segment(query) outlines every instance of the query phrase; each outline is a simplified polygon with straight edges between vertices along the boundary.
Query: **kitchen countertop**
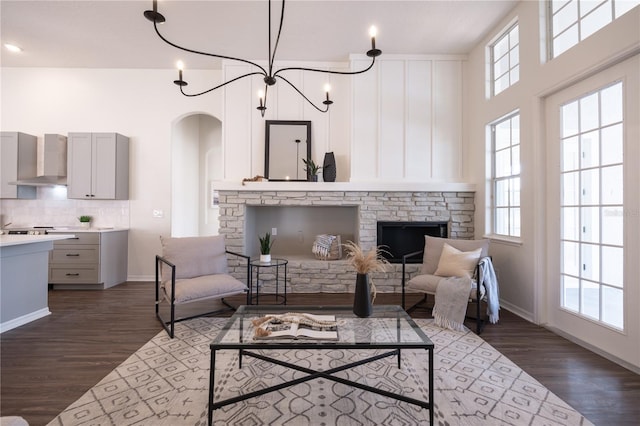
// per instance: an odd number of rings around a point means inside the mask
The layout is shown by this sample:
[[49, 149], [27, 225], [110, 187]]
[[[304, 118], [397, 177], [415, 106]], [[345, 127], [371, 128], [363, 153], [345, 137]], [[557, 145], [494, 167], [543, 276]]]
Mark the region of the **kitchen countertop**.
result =
[[102, 233], [111, 232], [126, 231], [129, 229], [127, 228], [103, 227], [88, 228], [73, 226], [67, 227], [55, 227], [54, 229], [47, 231], [51, 234], [66, 233], [70, 232], [74, 233], [95, 232]]
[[0, 235], [0, 247], [4, 247], [28, 244], [38, 243], [73, 238], [76, 236], [72, 234], [57, 234], [39, 235]]

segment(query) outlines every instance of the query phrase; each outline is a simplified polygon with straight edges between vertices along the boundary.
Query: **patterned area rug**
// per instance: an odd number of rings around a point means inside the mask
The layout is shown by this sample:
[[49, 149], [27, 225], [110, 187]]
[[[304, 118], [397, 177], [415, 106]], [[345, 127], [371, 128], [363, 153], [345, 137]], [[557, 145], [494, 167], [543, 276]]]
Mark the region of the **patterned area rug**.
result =
[[[162, 331], [52, 421], [49, 425], [152, 425], [157, 426], [206, 425], [210, 354], [209, 345], [227, 319], [201, 318], [177, 324], [176, 339], [171, 339]], [[590, 425], [590, 422], [471, 331], [455, 332], [438, 328], [429, 320], [417, 319], [418, 323], [435, 344], [435, 424], [440, 425]], [[250, 400], [227, 406], [214, 412], [214, 424], [222, 425], [428, 425], [428, 410], [330, 381], [316, 379]], [[403, 350], [402, 355], [402, 370], [397, 369], [396, 357], [387, 358], [340, 373], [350, 379], [419, 399], [428, 399], [427, 351]], [[216, 399], [224, 399], [275, 384], [302, 374], [250, 357], [243, 357], [243, 369], [238, 369], [238, 351], [220, 351], [216, 358]], [[374, 352], [338, 350], [277, 351], [278, 358], [311, 368], [323, 370], [347, 363]]]

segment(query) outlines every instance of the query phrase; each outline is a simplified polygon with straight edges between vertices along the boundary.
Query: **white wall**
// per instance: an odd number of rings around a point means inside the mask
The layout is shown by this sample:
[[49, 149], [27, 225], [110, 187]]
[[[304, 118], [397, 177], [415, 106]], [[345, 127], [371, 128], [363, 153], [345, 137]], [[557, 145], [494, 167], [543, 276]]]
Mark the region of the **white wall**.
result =
[[[434, 181], [451, 182], [460, 182], [465, 180], [463, 164], [463, 124], [462, 103], [464, 86], [462, 69], [466, 56], [382, 55], [371, 71], [354, 79], [353, 87], [351, 181], [416, 182]], [[353, 55], [353, 69], [363, 69], [370, 61], [365, 55]]]
[[[545, 136], [544, 99], [554, 93], [640, 52], [640, 32], [637, 27], [640, 20], [640, 8], [636, 8], [553, 60], [546, 63], [540, 61], [540, 48], [546, 34], [540, 24], [541, 9], [539, 3], [526, 1], [520, 3], [470, 54], [466, 68], [465, 109], [466, 124], [465, 131], [468, 136], [467, 158], [480, 161], [469, 161], [471, 180], [478, 183], [476, 202], [476, 227], [478, 236], [490, 232], [488, 210], [491, 202], [486, 190], [488, 146], [486, 136], [486, 125], [519, 108], [520, 113], [521, 163], [521, 237], [516, 242], [494, 237], [491, 248], [500, 283], [500, 293], [503, 305], [525, 317], [540, 323], [547, 322], [548, 265], [546, 261], [548, 245], [546, 237], [547, 222], [556, 220], [555, 216], [548, 216], [546, 205], [547, 166], [545, 152], [556, 147]], [[489, 100], [486, 96], [486, 47], [492, 39], [512, 22], [517, 17], [520, 28], [520, 82]], [[637, 205], [638, 193], [629, 191], [625, 204]], [[632, 250], [624, 253], [634, 259], [639, 255]], [[628, 306], [638, 306], [640, 300], [630, 300]], [[635, 159], [627, 158], [633, 168]]]
[[[462, 180], [461, 157], [462, 147], [461, 111], [462, 62], [424, 63], [424, 57], [392, 57], [389, 62], [378, 61], [379, 70], [354, 77], [294, 72], [286, 75], [317, 103], [324, 99], [323, 83], [331, 82], [333, 104], [328, 114], [320, 113], [308, 105], [292, 89], [280, 82], [269, 91], [267, 115], [262, 119], [258, 113], [256, 91], [264, 86], [259, 78], [241, 80], [220, 91], [194, 98], [183, 97], [172, 83], [176, 70], [3, 68], [1, 83], [2, 130], [15, 130], [37, 135], [83, 131], [102, 132], [115, 131], [130, 137], [130, 200], [119, 211], [129, 215], [129, 280], [147, 280], [153, 276], [153, 255], [160, 252], [159, 235], [169, 235], [171, 231], [172, 203], [172, 183], [173, 167], [185, 153], [172, 150], [172, 128], [180, 119], [193, 114], [204, 114], [222, 120], [222, 145], [214, 155], [224, 159], [224, 171], [210, 176], [210, 180], [220, 179], [235, 182], [264, 172], [264, 119], [312, 120], [313, 159], [321, 163], [325, 152], [333, 151], [337, 158], [337, 181], [458, 181]], [[222, 72], [190, 70], [185, 78], [189, 81], [188, 90], [199, 91], [246, 71], [244, 67], [225, 63]], [[353, 81], [366, 81], [375, 77], [372, 101], [377, 113], [369, 116], [353, 106], [356, 98], [360, 105], [370, 91], [353, 89]], [[370, 139], [357, 132], [352, 133], [352, 115], [356, 111], [359, 122], [375, 129], [375, 137]], [[303, 65], [349, 71], [352, 66], [342, 63], [311, 63]], [[55, 208], [68, 208], [73, 205], [71, 200], [56, 200]], [[28, 205], [29, 201], [13, 201], [9, 205]], [[164, 217], [153, 217], [154, 210], [163, 211]], [[398, 98], [394, 92], [401, 85], [404, 89]], [[370, 165], [367, 160], [372, 151], [376, 157]], [[352, 144], [353, 137], [358, 137], [358, 144]], [[429, 173], [424, 173], [425, 164], [429, 165]], [[201, 193], [211, 188], [198, 188]], [[436, 165], [443, 165], [438, 173]]]
[[[331, 86], [331, 98], [334, 102], [327, 113], [319, 112], [310, 105], [286, 83], [280, 80], [267, 91], [267, 109], [263, 119], [256, 109], [258, 103], [257, 92], [264, 89], [265, 85], [260, 76], [244, 79], [226, 87], [224, 97], [223, 138], [226, 142], [224, 179], [237, 181], [257, 175], [264, 175], [265, 120], [310, 120], [312, 124], [312, 159], [317, 163], [322, 163], [325, 152], [333, 151], [336, 157], [337, 167], [337, 181], [348, 181], [350, 174], [349, 168], [350, 154], [350, 121], [349, 110], [351, 103], [351, 77], [318, 73], [294, 71], [288, 71], [283, 75], [318, 106], [324, 108], [322, 102], [325, 98], [324, 85], [328, 82]], [[225, 81], [251, 71], [249, 66], [226, 62], [223, 67]], [[306, 67], [344, 71], [348, 71], [348, 67], [341, 63], [304, 63]], [[276, 63], [276, 68], [301, 64]]]
[[172, 144], [171, 173], [172, 177], [171, 184], [171, 208], [170, 212], [171, 222], [171, 235], [176, 237], [197, 236], [199, 228], [199, 197], [200, 193], [198, 184], [200, 175], [199, 146], [200, 137], [199, 126], [200, 120], [198, 115], [191, 115], [182, 119], [175, 124], [173, 129]]
[[199, 149], [200, 162], [199, 167], [200, 171], [198, 184], [199, 198], [199, 231], [197, 235], [217, 235], [219, 228], [218, 207], [212, 207], [212, 201], [211, 182], [222, 179], [223, 171], [222, 128], [222, 123], [218, 120], [212, 117], [204, 115], [199, 115]]
[[[246, 79], [204, 96], [189, 98], [183, 97], [172, 83], [176, 70], [3, 68], [1, 83], [2, 130], [24, 132], [36, 135], [85, 131], [100, 132], [115, 131], [130, 137], [130, 201], [120, 211], [130, 216], [127, 224], [119, 217], [116, 226], [129, 225], [129, 280], [150, 279], [153, 274], [153, 255], [160, 251], [159, 235], [170, 235], [171, 229], [173, 155], [178, 155], [172, 148], [172, 127], [181, 119], [192, 114], [203, 114], [222, 119], [223, 146], [217, 148], [224, 159], [224, 172], [215, 171], [211, 178], [234, 181], [264, 173], [264, 119], [312, 120], [313, 124], [313, 158], [321, 163], [325, 152], [334, 151], [337, 161], [337, 181], [351, 180], [351, 162], [353, 158], [367, 158], [368, 146], [352, 147], [351, 140], [352, 77], [332, 76], [328, 79], [322, 74], [292, 72], [286, 76], [314, 99], [321, 102], [324, 98], [323, 86], [328, 80], [332, 86], [331, 98], [335, 101], [328, 114], [322, 114], [309, 106], [287, 86], [277, 85], [270, 91], [267, 113], [263, 120], [257, 110], [257, 89], [264, 86], [259, 79]], [[221, 80], [221, 72], [189, 70], [189, 87], [196, 92]], [[376, 165], [389, 177], [400, 175], [392, 169], [399, 166], [395, 163], [388, 167], [383, 160], [376, 160]], [[391, 119], [377, 116], [370, 121], [381, 129], [394, 128]], [[223, 72], [227, 78], [247, 70], [226, 63]], [[347, 64], [308, 64], [306, 65], [343, 70], [351, 69]], [[72, 200], [56, 200], [56, 208], [74, 209]], [[456, 139], [451, 157], [442, 162], [456, 161], [461, 141]], [[31, 201], [12, 201], [2, 206], [23, 206]], [[419, 75], [411, 75], [415, 85], [425, 87]], [[412, 126], [418, 128], [421, 116], [401, 119], [415, 122]], [[165, 215], [161, 218], [153, 217], [153, 210], [161, 210]], [[404, 83], [407, 90], [404, 95], [411, 92], [411, 85]], [[412, 144], [419, 147], [420, 139], [416, 138]], [[420, 99], [426, 95], [417, 89]], [[357, 180], [369, 177], [362, 173]], [[201, 194], [209, 188], [199, 188]]]
[[[317, 111], [282, 81], [268, 89], [265, 119], [278, 120], [312, 120], [312, 158], [321, 164], [325, 152], [334, 151], [337, 162], [337, 181], [370, 182], [434, 181], [461, 182], [465, 177], [463, 165], [463, 122], [462, 105], [464, 56], [458, 55], [383, 55], [369, 72], [352, 77], [295, 71], [287, 72], [286, 77], [308, 96], [316, 105], [321, 106], [324, 99], [323, 85], [328, 82], [332, 85], [331, 98], [334, 102], [326, 114]], [[265, 86], [259, 77], [240, 81], [225, 90], [224, 140], [235, 149], [225, 152], [226, 180], [264, 174], [264, 120], [255, 111], [258, 102], [256, 93]], [[340, 64], [307, 64], [312, 67], [337, 71], [358, 71], [369, 66], [371, 59], [363, 55], [351, 55], [351, 67]], [[226, 80], [250, 72], [250, 66], [228, 63], [223, 66]]]
[[218, 235], [218, 209], [211, 206], [211, 181], [222, 179], [222, 169], [223, 159], [222, 155], [221, 122], [213, 117], [202, 114], [194, 114], [178, 120], [173, 127], [172, 144], [172, 189], [171, 232], [173, 236]]
[[[109, 132], [115, 131], [130, 137], [130, 199], [128, 203], [129, 225], [129, 279], [149, 279], [153, 274], [153, 255], [160, 252], [159, 234], [169, 235], [171, 227], [171, 144], [172, 126], [175, 120], [188, 114], [201, 112], [216, 117], [222, 117], [222, 96], [220, 92], [195, 98], [185, 98], [172, 83], [176, 76], [174, 70], [2, 68], [1, 101], [2, 113], [0, 124], [2, 130], [16, 129], [34, 135], [49, 133], [65, 134], [76, 131]], [[188, 80], [194, 89], [220, 80], [220, 72], [190, 70]], [[52, 209], [63, 209], [75, 205], [73, 200], [58, 200], [51, 203]], [[24, 204], [29, 205], [30, 201], [2, 202], [3, 215], [6, 205]], [[153, 218], [153, 209], [164, 211], [164, 218]]]

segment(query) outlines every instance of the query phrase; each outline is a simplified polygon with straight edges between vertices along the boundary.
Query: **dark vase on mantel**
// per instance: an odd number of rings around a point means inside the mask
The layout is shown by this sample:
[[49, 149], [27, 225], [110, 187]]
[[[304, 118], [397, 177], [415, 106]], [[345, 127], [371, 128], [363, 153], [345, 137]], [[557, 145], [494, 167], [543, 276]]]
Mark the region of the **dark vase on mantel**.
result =
[[369, 317], [372, 313], [372, 304], [370, 283], [368, 274], [362, 274], [358, 273], [356, 279], [356, 285], [354, 297], [353, 311], [356, 316], [363, 318]]
[[333, 152], [327, 152], [324, 157], [323, 164], [323, 180], [326, 182], [335, 182], [336, 178], [336, 164], [335, 157]]

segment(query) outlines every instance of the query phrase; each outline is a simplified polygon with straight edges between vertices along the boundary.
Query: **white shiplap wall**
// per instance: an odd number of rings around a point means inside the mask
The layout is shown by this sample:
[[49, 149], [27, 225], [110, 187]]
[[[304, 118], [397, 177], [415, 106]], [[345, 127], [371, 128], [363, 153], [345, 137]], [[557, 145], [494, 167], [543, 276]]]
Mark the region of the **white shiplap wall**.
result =
[[[353, 99], [351, 181], [409, 181], [424, 182], [433, 181], [458, 182], [462, 180], [462, 128], [463, 64], [466, 59], [461, 56], [383, 56], [377, 60], [376, 68], [369, 73], [353, 78]], [[369, 62], [365, 56], [352, 56], [352, 67], [357, 70]]]
[[[463, 64], [466, 58], [462, 56], [412, 56], [383, 55], [369, 72], [351, 77], [298, 71], [287, 72], [286, 77], [320, 106], [324, 97], [323, 86], [327, 81], [332, 85], [331, 97], [334, 102], [328, 114], [319, 113], [283, 81], [269, 88], [267, 103], [268, 108], [264, 119], [254, 110], [257, 105], [257, 92], [265, 86], [260, 77], [238, 81], [225, 89], [223, 128], [223, 139], [225, 146], [225, 180], [235, 180], [264, 174], [264, 121], [268, 119], [281, 120], [312, 120], [312, 158], [321, 163], [325, 152], [334, 151], [337, 161], [338, 181], [369, 182], [381, 181], [388, 182], [458, 182], [462, 181], [462, 124]], [[306, 66], [337, 70], [358, 70], [368, 67], [370, 59], [362, 55], [352, 55], [350, 67], [340, 63], [304, 64]], [[249, 66], [224, 63], [223, 70], [225, 81], [252, 70]]]

